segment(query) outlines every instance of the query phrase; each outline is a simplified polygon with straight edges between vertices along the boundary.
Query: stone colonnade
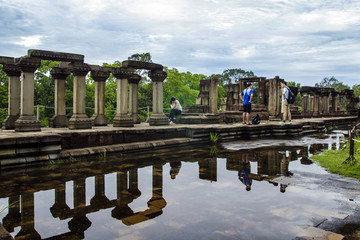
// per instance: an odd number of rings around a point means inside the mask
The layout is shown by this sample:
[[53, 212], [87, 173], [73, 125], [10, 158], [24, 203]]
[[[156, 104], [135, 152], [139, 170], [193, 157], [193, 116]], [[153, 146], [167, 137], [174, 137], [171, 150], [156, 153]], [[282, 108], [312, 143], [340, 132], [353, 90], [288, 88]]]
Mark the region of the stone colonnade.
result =
[[[20, 132], [37, 131], [41, 131], [40, 121], [37, 120], [34, 115], [34, 73], [40, 65], [42, 60], [47, 60], [60, 61], [58, 67], [52, 68], [50, 73], [54, 78], [55, 83], [54, 116], [49, 119], [49, 127], [68, 127], [71, 129], [90, 129], [93, 125], [98, 126], [107, 126], [107, 121], [105, 114], [105, 82], [109, 77], [111, 72], [117, 79], [117, 106], [116, 115], [114, 119], [114, 127], [131, 127], [140, 122], [138, 114], [138, 86], [141, 76], [135, 74], [135, 69], [142, 69], [149, 70], [148, 76], [153, 82], [153, 114], [150, 119], [150, 125], [168, 125], [168, 121], [163, 111], [163, 82], [167, 75], [163, 70], [163, 66], [159, 64], [134, 61], [124, 61], [121, 67], [102, 67], [84, 63], [84, 55], [38, 50], [28, 50], [28, 57], [24, 58], [0, 57], [0, 62], [4, 67], [4, 71], [9, 77], [9, 92], [8, 116], [3, 123], [3, 129], [13, 129]], [[94, 114], [90, 119], [86, 114], [85, 98], [86, 94], [86, 76], [91, 71], [91, 76], [95, 82], [95, 107]], [[69, 74], [73, 74], [74, 78], [73, 83], [73, 113], [69, 121], [66, 116], [65, 95], [65, 83], [66, 79]]]
[[[357, 115], [356, 105], [359, 100], [354, 95], [353, 90], [348, 90], [348, 89], [338, 92], [331, 88], [322, 88], [305, 86], [300, 88], [296, 87], [289, 87], [296, 96], [300, 93], [302, 100], [302, 110], [301, 114], [298, 107], [297, 98], [295, 99], [295, 103], [291, 105], [292, 118], [327, 117], [336, 116], [353, 115]], [[244, 88], [245, 90], [247, 82], [258, 82], [258, 104], [254, 104], [254, 110], [258, 113], [263, 111], [258, 107], [264, 105], [270, 120], [278, 120], [281, 116], [281, 101], [282, 95], [280, 83], [285, 80], [276, 76], [272, 79], [267, 79], [262, 77], [256, 78], [241, 78], [237, 84], [230, 84], [225, 87], [227, 87], [226, 110], [229, 111], [239, 111], [241, 103], [239, 100], [239, 95]], [[345, 106], [346, 108], [346, 115], [345, 112]], [[262, 115], [262, 119], [265, 119]]]

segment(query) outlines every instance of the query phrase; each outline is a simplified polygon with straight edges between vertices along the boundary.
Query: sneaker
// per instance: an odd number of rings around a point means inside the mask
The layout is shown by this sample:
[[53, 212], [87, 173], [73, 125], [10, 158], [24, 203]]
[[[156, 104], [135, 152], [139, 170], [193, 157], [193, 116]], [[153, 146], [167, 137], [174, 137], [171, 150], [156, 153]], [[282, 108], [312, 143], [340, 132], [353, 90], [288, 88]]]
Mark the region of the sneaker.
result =
[[287, 123], [285, 121], [281, 121], [280, 123], [281, 125], [285, 125]]
[[171, 120], [169, 124], [174, 124], [173, 120], [172, 122]]
[[291, 119], [288, 123], [288, 124], [292, 124], [292, 123]]

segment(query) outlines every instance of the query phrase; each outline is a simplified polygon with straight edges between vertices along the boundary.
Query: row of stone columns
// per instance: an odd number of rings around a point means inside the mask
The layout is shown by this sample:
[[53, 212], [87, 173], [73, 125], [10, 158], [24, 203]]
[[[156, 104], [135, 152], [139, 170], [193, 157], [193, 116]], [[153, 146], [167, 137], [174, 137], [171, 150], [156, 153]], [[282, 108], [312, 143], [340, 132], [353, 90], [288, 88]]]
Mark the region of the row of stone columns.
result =
[[[107, 121], [105, 114], [105, 81], [110, 75], [110, 71], [117, 79], [117, 112], [113, 122], [113, 127], [131, 127], [136, 123], [140, 123], [140, 119], [138, 115], [138, 84], [142, 77], [134, 73], [134, 68], [128, 67], [122, 67], [114, 68], [89, 65], [82, 62], [77, 61], [75, 62], [60, 62], [59, 66], [52, 68], [51, 73], [54, 78], [55, 84], [54, 115], [49, 121], [49, 127], [68, 127], [71, 129], [90, 129], [92, 125], [101, 126], [107, 126]], [[34, 117], [34, 73], [41, 64], [40, 58], [29, 57], [17, 59], [5, 57], [0, 57], [0, 64], [4, 64], [4, 70], [9, 77], [9, 98], [8, 117], [4, 120], [3, 129], [14, 129], [21, 132], [32, 131], [40, 131], [41, 127], [40, 122]], [[163, 112], [163, 82], [167, 76], [160, 64], [152, 64], [153, 69], [147, 74], [153, 82], [153, 114], [150, 119], [150, 125], [167, 125], [168, 121]], [[95, 82], [95, 106], [94, 115], [90, 119], [86, 114], [85, 98], [86, 96], [86, 76], [91, 70], [91, 75]], [[74, 76], [73, 87], [73, 114], [69, 121], [66, 116], [65, 95], [65, 82], [67, 77], [71, 72]]]
[[[339, 116], [345, 114], [345, 106], [346, 104], [347, 115], [353, 115], [356, 111], [355, 106], [356, 98], [354, 97], [353, 90], [345, 90], [338, 92], [331, 88], [301, 87], [300, 91], [302, 98], [302, 113], [303, 117], [308, 117]], [[330, 94], [331, 96], [331, 102], [330, 99]]]

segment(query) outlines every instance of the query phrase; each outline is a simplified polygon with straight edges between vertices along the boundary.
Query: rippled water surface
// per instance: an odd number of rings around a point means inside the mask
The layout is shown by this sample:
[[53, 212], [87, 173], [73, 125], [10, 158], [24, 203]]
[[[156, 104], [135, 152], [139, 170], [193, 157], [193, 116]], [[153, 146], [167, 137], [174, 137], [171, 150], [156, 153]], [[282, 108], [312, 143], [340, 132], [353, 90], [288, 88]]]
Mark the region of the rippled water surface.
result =
[[79, 161], [72, 159], [66, 163], [57, 162], [44, 166], [30, 167], [26, 169], [2, 169], [0, 177], [0, 203], [1, 209], [9, 204], [16, 203], [0, 215], [4, 227], [17, 239], [293, 239], [305, 228], [324, 218], [336, 217], [341, 218], [347, 215], [344, 207], [351, 203], [347, 194], [331, 181], [339, 176], [330, 174], [309, 160], [312, 154], [319, 152], [323, 149], [338, 148], [342, 133], [335, 133], [330, 135], [309, 137], [293, 140], [264, 140], [228, 142], [216, 147], [204, 146], [182, 147], [145, 153], [104, 156]]

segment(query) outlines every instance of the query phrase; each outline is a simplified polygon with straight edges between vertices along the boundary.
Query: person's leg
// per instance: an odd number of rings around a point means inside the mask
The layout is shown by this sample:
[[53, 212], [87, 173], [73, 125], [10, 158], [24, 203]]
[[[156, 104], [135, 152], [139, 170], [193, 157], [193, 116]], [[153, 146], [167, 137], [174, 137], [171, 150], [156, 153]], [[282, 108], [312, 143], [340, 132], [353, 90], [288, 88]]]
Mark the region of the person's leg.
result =
[[171, 109], [169, 116], [169, 120], [172, 121], [173, 121], [174, 115], [175, 114], [174, 109]]
[[250, 113], [246, 113], [247, 123], [250, 124]]
[[290, 123], [292, 120], [290, 108], [290, 106], [289, 104], [288, 111], [288, 117]]
[[243, 118], [243, 123], [245, 123], [246, 112], [245, 111], [245, 105], [244, 105]]

